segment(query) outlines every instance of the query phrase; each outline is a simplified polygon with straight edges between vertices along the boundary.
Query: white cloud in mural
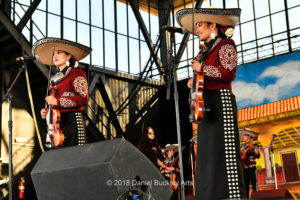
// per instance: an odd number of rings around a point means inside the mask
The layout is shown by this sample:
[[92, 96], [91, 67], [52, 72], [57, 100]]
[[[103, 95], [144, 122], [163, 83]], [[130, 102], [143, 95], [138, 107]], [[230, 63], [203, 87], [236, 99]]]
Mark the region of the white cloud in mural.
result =
[[274, 84], [270, 84], [265, 87], [260, 86], [258, 83], [250, 83], [242, 81], [237, 81], [232, 84], [233, 91], [236, 95], [237, 102], [245, 101], [249, 104], [258, 104], [263, 103], [264, 99], [268, 99], [270, 101], [276, 101], [282, 96], [290, 93], [295, 86], [300, 82], [300, 61], [290, 61], [278, 66], [273, 66], [266, 68], [266, 70], [261, 73], [261, 75], [257, 78], [262, 80], [265, 78], [271, 77], [278, 78]]
[[283, 77], [286, 73], [294, 71], [299, 71], [300, 67], [300, 61], [290, 61], [286, 62], [281, 65], [277, 66], [273, 66], [266, 68], [258, 78], [258, 79], [262, 79], [266, 77], [274, 77], [279, 78]]
[[257, 104], [263, 101], [264, 99], [264, 92], [265, 94], [264, 88], [262, 88], [259, 84], [255, 83], [249, 83], [242, 81], [236, 81], [232, 83], [233, 92], [236, 96], [236, 98], [237, 102], [245, 100], [248, 100], [250, 104]]
[[278, 100], [279, 94], [279, 87], [275, 84], [271, 84], [269, 85], [265, 88], [264, 97], [265, 99], [269, 99], [270, 101], [274, 101]]
[[273, 77], [277, 78], [276, 82], [273, 84], [268, 85], [266, 88], [266, 98], [272, 101], [277, 100], [280, 96], [285, 95], [290, 93], [294, 86], [296, 86], [299, 82], [300, 84], [300, 62], [298, 61], [291, 61], [284, 63], [281, 65], [275, 67], [273, 66], [266, 69], [259, 77], [259, 79], [262, 79], [268, 77]]

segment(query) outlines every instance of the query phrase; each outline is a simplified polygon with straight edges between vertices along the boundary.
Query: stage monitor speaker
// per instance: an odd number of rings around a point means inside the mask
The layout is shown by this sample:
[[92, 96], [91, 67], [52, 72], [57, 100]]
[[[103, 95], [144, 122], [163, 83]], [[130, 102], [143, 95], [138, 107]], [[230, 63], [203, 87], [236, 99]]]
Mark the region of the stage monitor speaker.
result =
[[250, 199], [276, 199], [276, 200], [280, 199], [284, 200], [289, 199], [294, 199], [294, 198], [290, 192], [288, 190], [284, 189], [280, 189], [276, 190], [275, 189], [273, 190], [269, 190], [253, 191]]
[[43, 153], [34, 167], [31, 174], [36, 192], [39, 200], [95, 200], [103, 199], [108, 200], [125, 199], [126, 195], [134, 195], [143, 196], [139, 199], [148, 199], [150, 195], [153, 199], [170, 199], [172, 191], [166, 179], [161, 175], [159, 171], [143, 153], [123, 138], [105, 141], [88, 144], [81, 146], [71, 147], [48, 151]]

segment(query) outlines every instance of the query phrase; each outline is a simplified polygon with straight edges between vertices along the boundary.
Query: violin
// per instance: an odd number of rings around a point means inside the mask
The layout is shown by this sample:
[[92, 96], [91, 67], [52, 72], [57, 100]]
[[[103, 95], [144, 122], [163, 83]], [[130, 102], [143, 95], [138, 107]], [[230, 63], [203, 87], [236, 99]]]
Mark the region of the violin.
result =
[[[170, 175], [170, 180], [171, 186], [170, 184], [171, 189], [176, 190], [177, 190], [179, 185], [178, 186], [177, 176], [176, 172], [174, 172], [172, 171]], [[171, 166], [171, 167], [178, 168], [178, 165], [179, 158], [178, 155], [174, 162]], [[176, 164], [177, 166], [175, 166]]]
[[258, 137], [257, 136], [253, 138], [251, 138], [249, 142], [243, 145], [243, 148], [242, 146], [240, 153], [241, 151], [241, 159], [244, 160], [248, 157], [247, 156], [248, 152], [254, 149], [254, 145], [250, 145], [253, 144], [253, 141], [257, 140]]
[[[63, 142], [65, 138], [64, 135], [61, 130], [59, 124], [61, 119], [61, 115], [59, 110], [55, 109], [52, 108], [52, 105], [48, 105], [48, 109], [47, 107], [48, 112], [46, 117], [47, 127], [47, 131], [46, 142], [45, 146], [48, 148], [58, 147], [62, 146]], [[55, 95], [57, 88], [54, 84], [53, 80], [51, 83], [51, 85], [49, 91], [51, 96], [55, 97]]]
[[[190, 122], [197, 123], [198, 123], [203, 119], [204, 115], [204, 101], [203, 97], [204, 81], [204, 77], [203, 73], [199, 73], [195, 72], [193, 73], [192, 86], [190, 90], [190, 97], [189, 99], [191, 112], [190, 117]], [[204, 44], [200, 44], [200, 50], [196, 59], [198, 62], [203, 53], [204, 52], [205, 46]]]
[[179, 189], [178, 188], [177, 176], [175, 172], [174, 174], [172, 170], [170, 177], [171, 189], [175, 190]]
[[[177, 179], [177, 175], [176, 171], [171, 171], [170, 178], [170, 185], [171, 189], [176, 190], [178, 189], [179, 185]], [[179, 156], [177, 156], [174, 161], [172, 165], [169, 167], [179, 168], [178, 163], [179, 165], [178, 161], [179, 163]], [[183, 151], [185, 147], [183, 147], [182, 149]]]
[[[173, 167], [175, 168], [175, 169], [176, 170], [167, 171], [165, 170], [161, 171], [161, 173], [166, 174], [170, 175], [169, 176], [170, 181], [170, 185], [171, 189], [176, 190], [177, 190], [179, 186], [177, 178], [177, 174], [176, 169], [177, 167], [178, 169], [178, 156], [177, 157], [173, 162], [172, 164], [165, 165], [170, 168]], [[176, 168], [175, 165], [174, 167], [175, 163], [176, 163], [177, 165]]]

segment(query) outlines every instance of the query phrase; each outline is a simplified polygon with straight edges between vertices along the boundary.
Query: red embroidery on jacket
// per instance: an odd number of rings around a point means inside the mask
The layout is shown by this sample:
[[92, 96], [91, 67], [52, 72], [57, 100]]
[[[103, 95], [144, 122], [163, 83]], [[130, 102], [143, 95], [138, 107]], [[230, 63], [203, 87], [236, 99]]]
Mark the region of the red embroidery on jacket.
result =
[[235, 49], [233, 45], [227, 44], [222, 46], [221, 47], [219, 51], [219, 55], [220, 61], [222, 65], [225, 69], [229, 69], [231, 72], [237, 65], [237, 54]]
[[81, 96], [86, 97], [86, 96], [88, 93], [88, 86], [87, 82], [85, 78], [81, 76], [77, 76], [79, 77], [76, 77], [73, 83], [74, 85], [75, 90], [81, 95]]
[[221, 78], [222, 76], [222, 75], [218, 69], [216, 67], [208, 65], [204, 65], [203, 70], [203, 74], [206, 76], [218, 78]]
[[56, 83], [57, 89], [55, 96], [59, 102], [59, 105], [54, 107], [54, 108], [60, 110], [58, 111], [62, 112], [83, 111], [83, 106], [87, 105], [88, 101], [88, 86], [85, 74], [83, 70], [78, 68], [68, 68], [70, 69], [69, 73], [67, 69], [66, 76], [62, 79], [61, 79]]
[[74, 92], [64, 92], [62, 96], [61, 97], [74, 96], [75, 96]]
[[65, 108], [70, 107], [75, 107], [76, 105], [77, 104], [73, 101], [69, 99], [65, 98], [64, 99], [63, 97], [59, 99], [60, 103], [62, 107], [67, 107]]

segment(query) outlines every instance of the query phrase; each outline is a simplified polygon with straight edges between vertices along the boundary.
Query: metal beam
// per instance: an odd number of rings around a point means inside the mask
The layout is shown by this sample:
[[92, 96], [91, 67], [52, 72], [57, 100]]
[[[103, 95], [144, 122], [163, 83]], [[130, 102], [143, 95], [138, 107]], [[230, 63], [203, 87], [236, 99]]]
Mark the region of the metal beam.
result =
[[[160, 56], [165, 72], [163, 79], [164, 81], [168, 80], [167, 75], [168, 77], [168, 53], [167, 40], [169, 40], [169, 38], [163, 29], [161, 29], [160, 32], [160, 36], [159, 38], [161, 39], [160, 44]], [[164, 25], [168, 25], [170, 24], [170, 20], [169, 18], [172, 5], [167, 1], [165, 0], [160, 0], [162, 1], [158, 1], [158, 7], [159, 23], [159, 27], [163, 27]]]
[[136, 111], [133, 111], [133, 115], [134, 114], [130, 119], [129, 123], [127, 124], [133, 124], [135, 125], [140, 118], [144, 116], [143, 115], [147, 110], [148, 112], [148, 110], [154, 102], [158, 100], [159, 95], [158, 94], [158, 90], [147, 102], [141, 109], [137, 111], [137, 114]]
[[136, 83], [140, 85], [148, 85], [153, 87], [157, 87], [161, 85], [159, 81], [148, 79], [142, 78], [129, 74], [125, 74], [118, 72], [106, 69], [100, 68], [102, 66], [97, 67], [96, 65], [90, 67], [90, 72], [95, 73], [99, 73], [104, 75], [110, 78], [121, 80], [128, 82], [131, 82]]
[[[4, 60], [4, 53], [3, 48], [0, 48], [0, 98], [2, 101], [2, 97], [3, 81], [3, 76]], [[0, 141], [3, 141], [2, 140], [2, 104], [0, 104], [0, 130], [1, 132], [0, 137]], [[1, 146], [1, 142], [0, 143], [0, 156], [1, 154], [1, 148], [2, 150]]]
[[90, 119], [87, 113], [88, 112], [83, 112], [83, 116], [88, 122], [87, 126], [86, 124], [87, 134], [90, 134], [94, 139], [94, 141], [101, 141], [106, 140], [102, 132], [100, 132], [100, 131], [96, 126], [94, 122]]
[[254, 0], [252, 0], [253, 14], [254, 18], [253, 22], [254, 20], [254, 30], [255, 36], [256, 52], [257, 60], [258, 60], [260, 59], [259, 52], [258, 38], [257, 31], [256, 14], [255, 9], [256, 11], [255, 6], [255, 4]]
[[99, 73], [95, 73], [91, 82], [89, 86], [89, 94], [91, 94], [93, 92], [96, 85], [100, 76], [100, 74]]
[[8, 16], [12, 15], [11, 14], [11, 5], [10, 7], [11, 3], [11, 0], [1, 0], [0, 3], [0, 7], [7, 15]]
[[26, 12], [24, 14], [22, 18], [18, 24], [17, 27], [19, 30], [23, 30], [23, 29], [31, 17], [33, 13], [36, 9], [41, 1], [42, 0], [35, 0], [30, 6]]
[[98, 84], [101, 95], [109, 114], [109, 116], [111, 120], [113, 125], [114, 125], [117, 135], [117, 137], [119, 137], [123, 136], [123, 131], [121, 127], [117, 117], [111, 100], [113, 100], [108, 96], [110, 96], [108, 92], [109, 88], [108, 88], [106, 80], [104, 75], [101, 75]]
[[[151, 70], [153, 63], [154, 59], [152, 60], [151, 54], [149, 58], [136, 83], [131, 89], [127, 98], [121, 103], [119, 107], [116, 111], [117, 114], [121, 113], [131, 102], [134, 98], [138, 91], [141, 89], [140, 84], [145, 81], [148, 76], [148, 74], [149, 70]], [[160, 44], [163, 39], [164, 34], [164, 32], [161, 28], [159, 35], [158, 39], [157, 39], [155, 47], [156, 51], [155, 53], [157, 53], [161, 45]], [[163, 18], [164, 20], [165, 21], [159, 24], [167, 24], [169, 20], [170, 13], [172, 5], [172, 1], [170, 1], [168, 10]], [[163, 81], [166, 82], [167, 81], [167, 77], [166, 75], [167, 70], [164, 70], [164, 74], [160, 73], [161, 74], [162, 74]], [[147, 72], [146, 71], [150, 62], [151, 62], [149, 69]], [[147, 74], [145, 76], [144, 73], [146, 73]]]
[[287, 0], [284, 1], [285, 9], [286, 22], [287, 32], [288, 42], [289, 52], [292, 52], [291, 38], [290, 31], [289, 19], [288, 8], [288, 4]]
[[162, 63], [158, 57], [157, 56], [157, 52], [155, 51], [153, 43], [148, 32], [144, 22], [137, 6], [135, 0], [129, 0], [130, 5], [136, 18], [143, 35], [150, 51], [150, 53], [153, 58], [159, 72], [160, 73], [162, 73], [164, 71], [162, 67]]
[[[0, 21], [6, 29], [19, 45], [23, 48], [27, 55], [32, 55], [31, 51], [32, 49], [32, 48], [23, 36], [22, 38], [22, 33], [19, 32], [16, 27], [3, 11], [0, 8]], [[36, 66], [39, 68], [45, 77], [48, 77], [48, 72], [49, 72], [48, 68], [44, 65], [37, 61], [35, 61]]]

